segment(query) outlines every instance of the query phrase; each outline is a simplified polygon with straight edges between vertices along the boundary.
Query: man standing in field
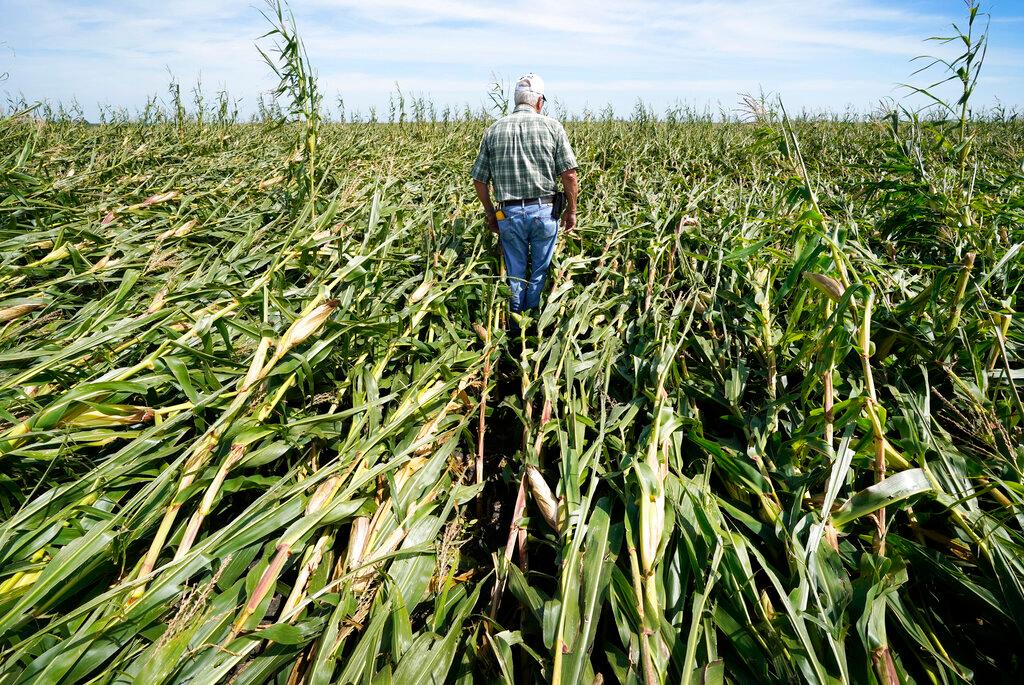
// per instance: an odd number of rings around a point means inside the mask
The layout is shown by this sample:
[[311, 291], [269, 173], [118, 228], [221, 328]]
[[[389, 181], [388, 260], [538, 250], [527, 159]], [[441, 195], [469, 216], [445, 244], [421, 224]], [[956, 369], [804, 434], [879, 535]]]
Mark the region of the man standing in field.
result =
[[[484, 208], [489, 229], [499, 235], [512, 294], [509, 308], [515, 313], [538, 309], [556, 242], [558, 223], [556, 196], [560, 177], [564, 189], [565, 205], [562, 223], [567, 234], [576, 226], [576, 204], [578, 191], [576, 159], [563, 127], [558, 121], [541, 113], [545, 100], [543, 79], [531, 73], [520, 78], [515, 87], [515, 108], [513, 113], [500, 119], [486, 130], [471, 174], [477, 194]], [[493, 183], [496, 208], [490, 197], [488, 182]]]

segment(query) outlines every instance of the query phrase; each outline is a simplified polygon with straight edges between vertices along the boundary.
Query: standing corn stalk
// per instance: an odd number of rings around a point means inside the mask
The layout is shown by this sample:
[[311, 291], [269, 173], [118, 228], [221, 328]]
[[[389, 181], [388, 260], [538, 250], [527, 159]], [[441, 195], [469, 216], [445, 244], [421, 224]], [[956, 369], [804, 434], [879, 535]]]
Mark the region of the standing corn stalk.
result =
[[278, 55], [276, 60], [257, 46], [262, 57], [280, 81], [272, 93], [275, 98], [287, 96], [288, 101], [287, 118], [282, 124], [292, 121], [302, 122], [295, 150], [288, 160], [289, 173], [297, 194], [292, 203], [294, 209], [310, 204], [315, 218], [316, 212], [317, 165], [318, 141], [320, 132], [322, 96], [318, 88], [316, 77], [304, 45], [299, 36], [291, 9], [280, 0], [267, 0], [270, 14], [260, 11], [273, 27], [262, 37], [275, 36], [278, 41], [273, 50]]

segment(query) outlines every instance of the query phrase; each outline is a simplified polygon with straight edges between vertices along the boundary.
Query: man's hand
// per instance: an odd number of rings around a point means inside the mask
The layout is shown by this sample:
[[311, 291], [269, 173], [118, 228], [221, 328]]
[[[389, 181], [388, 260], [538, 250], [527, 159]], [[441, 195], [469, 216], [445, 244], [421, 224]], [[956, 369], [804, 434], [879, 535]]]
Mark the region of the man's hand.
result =
[[496, 234], [496, 235], [500, 233], [497, 218], [493, 212], [486, 212], [486, 220], [488, 227], [492, 233]]
[[563, 214], [562, 223], [565, 234], [572, 234], [577, 224], [577, 220], [575, 211], [568, 211]]

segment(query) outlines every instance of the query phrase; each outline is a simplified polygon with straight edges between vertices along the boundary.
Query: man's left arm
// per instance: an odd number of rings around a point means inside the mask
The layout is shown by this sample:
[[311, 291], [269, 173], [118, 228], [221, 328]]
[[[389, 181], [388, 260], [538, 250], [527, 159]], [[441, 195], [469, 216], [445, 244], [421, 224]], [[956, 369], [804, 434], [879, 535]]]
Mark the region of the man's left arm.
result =
[[576, 168], [563, 172], [560, 176], [563, 188], [566, 198], [566, 207], [562, 217], [562, 221], [563, 227], [566, 233], [571, 233], [574, 229], [576, 225], [576, 211], [578, 191], [578, 181]]
[[566, 208], [563, 214], [562, 223], [566, 233], [571, 233], [576, 225], [576, 213], [578, 190], [577, 161], [564, 128], [559, 124], [559, 133], [555, 156], [556, 170], [559, 174], [566, 197]]

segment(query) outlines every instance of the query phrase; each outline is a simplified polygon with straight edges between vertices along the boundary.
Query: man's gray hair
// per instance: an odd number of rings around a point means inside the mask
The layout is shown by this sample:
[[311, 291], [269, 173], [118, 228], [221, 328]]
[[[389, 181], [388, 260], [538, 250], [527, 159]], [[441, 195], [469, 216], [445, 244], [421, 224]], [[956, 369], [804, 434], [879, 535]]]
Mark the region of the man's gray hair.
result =
[[531, 91], [520, 89], [516, 89], [514, 96], [514, 101], [516, 106], [523, 104], [526, 104], [535, 107], [542, 96]]

